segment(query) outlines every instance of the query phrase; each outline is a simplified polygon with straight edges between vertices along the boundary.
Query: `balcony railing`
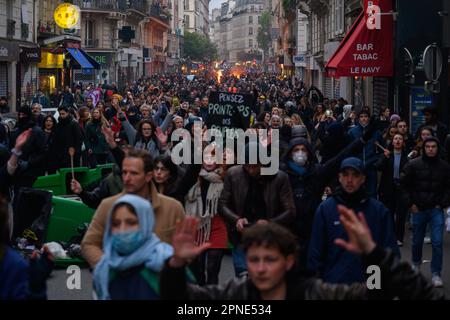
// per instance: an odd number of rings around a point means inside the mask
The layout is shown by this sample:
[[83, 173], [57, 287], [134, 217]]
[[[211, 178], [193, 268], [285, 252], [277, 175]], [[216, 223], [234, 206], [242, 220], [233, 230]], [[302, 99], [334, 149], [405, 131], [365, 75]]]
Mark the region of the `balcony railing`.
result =
[[7, 37], [14, 37], [15, 35], [15, 27], [16, 21], [11, 19], [7, 19]]
[[135, 10], [145, 14], [147, 13], [148, 9], [147, 1], [145, 0], [128, 0], [128, 9], [131, 10]]
[[153, 45], [153, 48], [155, 52], [163, 53], [163, 47], [161, 46]]
[[29, 33], [29, 24], [26, 24], [22, 23], [21, 26], [21, 38], [25, 40], [28, 39]]
[[86, 48], [95, 48], [99, 47], [99, 39], [85, 39], [84, 44]]
[[168, 24], [170, 21], [170, 12], [166, 9], [162, 7], [159, 3], [155, 4], [152, 4], [150, 8], [150, 16], [154, 17]]
[[38, 33], [41, 35], [50, 34], [52, 35], [57, 33], [57, 28], [56, 23], [49, 21], [39, 21], [38, 26]]
[[73, 3], [78, 6], [79, 6], [81, 10], [86, 10], [84, 11], [93, 10], [106, 10], [121, 11], [125, 11], [127, 8], [127, 0], [74, 0]]

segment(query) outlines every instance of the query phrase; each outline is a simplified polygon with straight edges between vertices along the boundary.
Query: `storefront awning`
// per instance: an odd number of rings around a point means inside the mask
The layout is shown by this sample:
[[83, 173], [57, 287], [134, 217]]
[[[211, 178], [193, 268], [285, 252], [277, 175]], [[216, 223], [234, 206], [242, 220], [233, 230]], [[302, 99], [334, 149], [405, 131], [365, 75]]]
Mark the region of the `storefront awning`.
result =
[[[366, 9], [360, 14], [328, 62], [325, 66], [327, 77], [355, 77], [359, 76], [378, 77], [389, 77], [393, 76], [393, 20], [392, 15], [377, 15], [381, 22], [379, 29], [369, 29], [367, 21], [367, 6]], [[392, 8], [392, 4], [390, 0], [385, 0], [377, 3], [383, 13], [389, 12]]]
[[69, 53], [79, 65], [82, 69], [91, 69], [95, 68], [93, 66], [81, 52], [79, 49], [70, 48], [66, 48]]
[[80, 49], [72, 48], [66, 48], [66, 49], [80, 67], [82, 69], [98, 69], [101, 67], [100, 66], [93, 58], [89, 57], [87, 53]]

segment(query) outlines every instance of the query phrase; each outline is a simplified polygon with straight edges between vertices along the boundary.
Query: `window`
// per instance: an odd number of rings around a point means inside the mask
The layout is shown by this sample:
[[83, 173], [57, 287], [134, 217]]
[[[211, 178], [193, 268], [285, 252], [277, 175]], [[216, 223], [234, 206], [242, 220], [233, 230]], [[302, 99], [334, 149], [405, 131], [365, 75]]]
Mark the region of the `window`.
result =
[[249, 24], [253, 24], [253, 16], [249, 16]]
[[255, 8], [253, 4], [251, 7], [251, 12], [255, 12]]
[[190, 28], [190, 17], [189, 15], [185, 15], [184, 18], [185, 26], [186, 28]]
[[253, 48], [253, 39], [249, 39], [249, 47], [252, 48]]
[[191, 10], [189, 8], [189, 4], [190, 0], [184, 0], [184, 9], [187, 10]]
[[344, 14], [345, 16], [344, 7], [344, 0], [335, 0], [335, 34], [340, 34], [344, 33]]
[[90, 20], [86, 20], [85, 23], [85, 36], [86, 42], [92, 42], [94, 38], [94, 21]]
[[261, 20], [259, 15], [258, 18], [258, 24], [261, 24]]
[[253, 35], [253, 28], [251, 27], [249, 27], [249, 35]]

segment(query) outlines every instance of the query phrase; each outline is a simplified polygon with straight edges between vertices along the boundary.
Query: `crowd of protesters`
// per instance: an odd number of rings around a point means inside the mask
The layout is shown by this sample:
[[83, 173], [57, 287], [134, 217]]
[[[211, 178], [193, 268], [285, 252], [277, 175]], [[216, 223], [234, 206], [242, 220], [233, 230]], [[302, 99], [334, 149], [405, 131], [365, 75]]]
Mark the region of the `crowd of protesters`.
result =
[[[306, 88], [300, 80], [265, 75], [225, 76], [219, 83], [213, 75], [196, 76], [192, 81], [179, 73], [142, 78], [119, 89], [114, 85], [75, 85], [47, 96], [40, 90], [30, 106], [18, 108], [16, 127], [0, 126], [0, 192], [15, 208], [15, 198], [22, 188], [31, 188], [39, 176], [54, 173], [63, 168], [114, 163], [113, 171], [93, 190], [84, 190], [78, 180], [71, 180], [71, 189], [87, 206], [96, 210], [81, 245], [82, 255], [93, 270], [94, 288], [98, 299], [216, 298], [271, 299], [368, 299], [373, 295], [364, 288], [366, 266], [372, 262], [381, 266], [383, 277], [392, 284], [382, 295], [386, 298], [443, 298], [433, 287], [443, 287], [441, 275], [443, 255], [444, 211], [450, 204], [450, 142], [445, 125], [438, 121], [436, 109], [425, 109], [426, 123], [414, 133], [409, 132], [408, 123], [388, 107], [383, 107], [377, 117], [367, 107], [355, 108], [342, 98], [335, 100], [327, 99], [315, 88]], [[274, 130], [279, 130], [279, 170], [273, 175], [261, 175], [262, 162], [233, 165], [226, 161], [218, 163], [215, 157], [236, 158], [237, 150], [214, 148], [210, 158], [203, 158], [203, 163], [175, 165], [170, 157], [178, 141], [172, 141], [172, 132], [185, 128], [191, 135], [196, 122], [206, 127], [210, 92], [214, 91], [253, 95], [252, 113], [247, 128], [269, 130], [269, 139], [246, 143], [245, 149], [246, 161], [251, 150], [267, 149], [275, 143], [270, 138]], [[23, 276], [21, 286], [6, 281], [8, 269], [0, 269], [0, 298], [31, 298], [27, 264], [9, 246], [7, 210], [2, 207], [0, 218], [1, 243], [0, 264], [16, 265]], [[224, 290], [217, 287], [223, 255], [231, 249], [236, 278]], [[427, 236], [427, 224], [432, 247], [432, 286], [419, 272], [424, 240]], [[412, 266], [398, 261], [408, 222], [412, 228]], [[305, 274], [305, 268], [314, 271], [327, 285]], [[52, 116], [43, 113], [48, 106], [58, 109]], [[0, 100], [1, 111], [7, 111], [7, 99]], [[277, 264], [278, 272], [264, 265]], [[48, 263], [49, 259], [45, 253], [41, 259]], [[353, 212], [364, 212], [358, 219]]]

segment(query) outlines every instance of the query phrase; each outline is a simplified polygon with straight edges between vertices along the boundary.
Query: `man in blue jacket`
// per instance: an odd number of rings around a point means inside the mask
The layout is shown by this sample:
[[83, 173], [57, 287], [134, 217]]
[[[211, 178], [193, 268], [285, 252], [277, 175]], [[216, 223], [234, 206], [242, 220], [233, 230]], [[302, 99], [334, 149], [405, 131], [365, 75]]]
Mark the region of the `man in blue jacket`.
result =
[[315, 214], [307, 264], [308, 268], [319, 272], [321, 277], [325, 282], [336, 283], [342, 283], [365, 282], [366, 276], [366, 271], [360, 258], [335, 245], [335, 240], [346, 236], [344, 228], [341, 224], [339, 218], [338, 205], [344, 205], [352, 209], [356, 212], [364, 212], [365, 218], [375, 240], [381, 247], [393, 249], [399, 255], [395, 236], [392, 216], [386, 207], [376, 199], [368, 196], [363, 186], [366, 178], [362, 161], [360, 159], [351, 157], [343, 160], [340, 169], [339, 178], [340, 186], [334, 194], [320, 205]]
[[[366, 175], [366, 185], [367, 191], [369, 195], [375, 197], [377, 193], [377, 171], [374, 165], [378, 160], [381, 154], [377, 154], [376, 144], [384, 145], [384, 143], [381, 135], [378, 130], [372, 137], [369, 141], [364, 147], [362, 153], [358, 157], [363, 163]], [[367, 110], [363, 109], [358, 116], [358, 125], [354, 127], [349, 130], [348, 134], [353, 140], [361, 138], [365, 132], [369, 130], [371, 126], [375, 125], [374, 123], [370, 124], [370, 115]]]

